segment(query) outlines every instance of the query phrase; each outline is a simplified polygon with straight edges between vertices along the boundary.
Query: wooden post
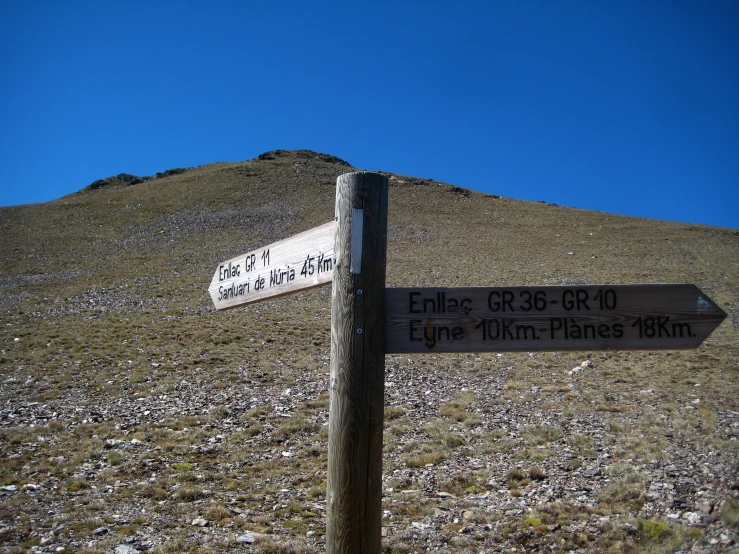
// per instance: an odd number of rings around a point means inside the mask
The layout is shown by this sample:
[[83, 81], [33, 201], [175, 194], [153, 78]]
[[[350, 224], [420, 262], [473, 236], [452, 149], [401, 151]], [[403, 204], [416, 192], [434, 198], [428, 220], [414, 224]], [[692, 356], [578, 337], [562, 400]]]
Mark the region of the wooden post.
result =
[[379, 554], [381, 547], [381, 498], [384, 392], [384, 333], [388, 178], [378, 173], [357, 172], [344, 174], [337, 179], [334, 266], [331, 317], [330, 409], [329, 424], [326, 545], [328, 554]]

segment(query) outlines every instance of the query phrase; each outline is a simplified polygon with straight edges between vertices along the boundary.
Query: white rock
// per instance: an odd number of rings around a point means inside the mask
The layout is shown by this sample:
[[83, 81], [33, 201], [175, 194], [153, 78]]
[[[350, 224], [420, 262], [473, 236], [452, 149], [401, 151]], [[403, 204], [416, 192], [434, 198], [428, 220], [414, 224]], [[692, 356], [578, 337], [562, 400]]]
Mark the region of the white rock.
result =
[[236, 538], [236, 542], [242, 544], [253, 544], [256, 540], [256, 536], [253, 532], [248, 532], [243, 535], [241, 535]]
[[194, 518], [191, 524], [192, 526], [205, 527], [208, 525], [208, 521], [203, 518]]

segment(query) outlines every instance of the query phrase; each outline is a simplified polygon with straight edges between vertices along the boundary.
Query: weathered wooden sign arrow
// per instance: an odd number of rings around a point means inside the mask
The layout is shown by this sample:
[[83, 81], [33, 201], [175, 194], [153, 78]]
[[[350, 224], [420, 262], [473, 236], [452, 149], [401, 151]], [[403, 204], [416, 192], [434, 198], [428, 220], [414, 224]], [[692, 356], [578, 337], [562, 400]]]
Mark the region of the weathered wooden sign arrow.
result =
[[604, 285], [536, 287], [414, 288], [386, 289], [386, 308], [385, 349], [387, 353], [524, 351], [619, 350], [695, 349], [725, 318], [726, 314], [693, 284], [656, 284], [652, 285]]
[[331, 282], [333, 278], [334, 242], [334, 222], [330, 222], [262, 248], [223, 262], [217, 267], [208, 290], [216, 309], [220, 310], [227, 309]]

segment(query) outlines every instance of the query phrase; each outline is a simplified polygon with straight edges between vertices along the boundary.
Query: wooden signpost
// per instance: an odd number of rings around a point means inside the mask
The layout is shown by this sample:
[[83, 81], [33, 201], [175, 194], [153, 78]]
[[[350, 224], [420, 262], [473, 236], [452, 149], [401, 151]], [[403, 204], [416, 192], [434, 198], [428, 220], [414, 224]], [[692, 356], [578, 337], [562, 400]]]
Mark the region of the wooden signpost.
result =
[[330, 554], [380, 553], [381, 547], [381, 494], [384, 393], [384, 355], [390, 353], [594, 350], [644, 350], [697, 348], [727, 315], [694, 285], [590, 285], [527, 287], [419, 288], [385, 289], [388, 180], [382, 174], [362, 172], [341, 175], [337, 181], [335, 221], [224, 262], [218, 265], [208, 290], [217, 310], [225, 309], [333, 282], [331, 317], [331, 355], [326, 547]]
[[672, 284], [648, 285], [603, 285], [524, 287], [386, 289], [386, 353], [457, 352], [529, 351], [634, 350], [679, 349], [696, 348], [725, 318], [724, 312], [694, 285]]
[[215, 272], [208, 290], [216, 309], [223, 310], [312, 287], [330, 283], [333, 278], [334, 238], [334, 223], [330, 222], [323, 225], [219, 264]]

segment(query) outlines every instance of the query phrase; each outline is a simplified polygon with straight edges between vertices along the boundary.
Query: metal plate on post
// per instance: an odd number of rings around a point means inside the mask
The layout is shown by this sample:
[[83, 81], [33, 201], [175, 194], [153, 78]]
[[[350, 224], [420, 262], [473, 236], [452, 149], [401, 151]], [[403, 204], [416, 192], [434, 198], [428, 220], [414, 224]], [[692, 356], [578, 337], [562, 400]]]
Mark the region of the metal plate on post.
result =
[[361, 272], [362, 253], [363, 241], [363, 223], [364, 209], [353, 208], [352, 213], [351, 244], [350, 261], [350, 272], [353, 274], [360, 274]]

